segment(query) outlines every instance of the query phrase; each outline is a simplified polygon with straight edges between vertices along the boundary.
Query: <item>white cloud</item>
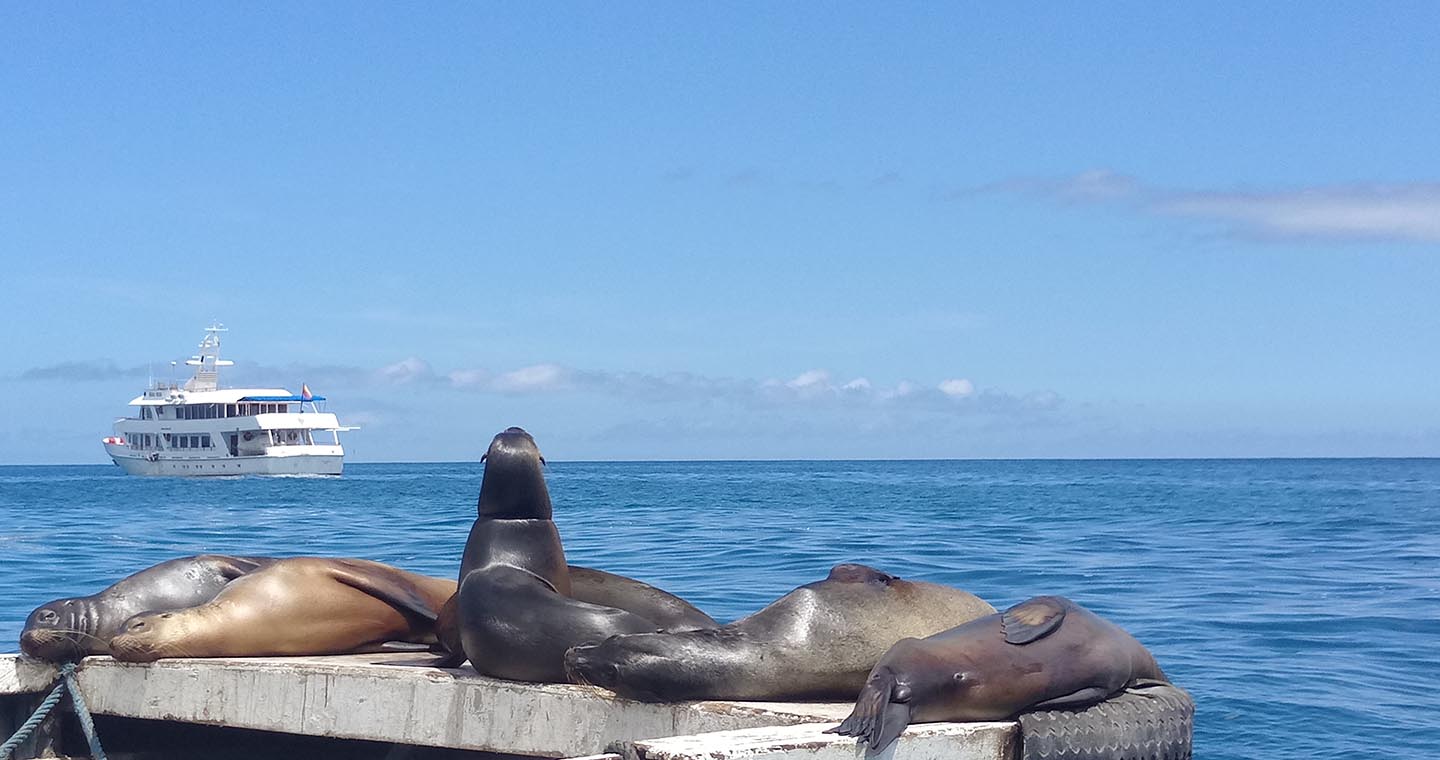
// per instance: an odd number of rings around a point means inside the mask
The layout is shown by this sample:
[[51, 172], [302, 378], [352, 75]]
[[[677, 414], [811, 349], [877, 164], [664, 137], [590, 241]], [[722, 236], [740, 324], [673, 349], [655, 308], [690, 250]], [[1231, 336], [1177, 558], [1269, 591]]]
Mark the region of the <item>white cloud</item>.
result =
[[491, 389], [503, 392], [537, 392], [569, 389], [571, 385], [568, 381], [569, 372], [557, 364], [541, 364], [522, 368], [501, 374], [491, 384]]
[[1288, 192], [1180, 193], [1154, 203], [1153, 208], [1160, 213], [1219, 221], [1228, 224], [1235, 233], [1258, 237], [1354, 240], [1403, 240], [1440, 243], [1440, 184], [1413, 184], [1313, 188]]
[[993, 183], [961, 192], [961, 196], [994, 193], [1011, 193], [1037, 195], [1066, 203], [1125, 204], [1147, 214], [1211, 221], [1225, 226], [1230, 234], [1246, 238], [1328, 241], [1389, 241], [1440, 242], [1440, 183], [1402, 183], [1311, 186], [1290, 189], [1230, 191], [1169, 189], [1144, 184], [1134, 178], [1105, 169], [1098, 169], [1063, 178], [1018, 178]]
[[823, 387], [829, 384], [830, 375], [828, 371], [818, 369], [814, 369], [803, 373], [785, 384], [790, 388], [800, 390], [818, 387]]
[[941, 392], [950, 397], [967, 397], [973, 394], [975, 389], [972, 382], [967, 379], [948, 379], [941, 382], [938, 387]]
[[429, 364], [423, 360], [415, 357], [409, 357], [399, 362], [380, 368], [376, 373], [383, 381], [394, 384], [409, 384], [433, 379], [434, 374]]

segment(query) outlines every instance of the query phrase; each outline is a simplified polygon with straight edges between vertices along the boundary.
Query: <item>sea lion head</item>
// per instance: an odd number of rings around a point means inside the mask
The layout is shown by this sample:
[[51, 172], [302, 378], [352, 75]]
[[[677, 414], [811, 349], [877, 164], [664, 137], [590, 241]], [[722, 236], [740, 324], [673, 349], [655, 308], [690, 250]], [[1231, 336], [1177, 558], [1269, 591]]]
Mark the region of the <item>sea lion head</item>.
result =
[[191, 615], [174, 612], [147, 612], [133, 616], [122, 625], [120, 633], [110, 640], [109, 646], [112, 654], [117, 660], [133, 662], [151, 662], [162, 657], [187, 657], [184, 642], [193, 636]]
[[94, 635], [97, 623], [95, 613], [85, 599], [67, 598], [52, 601], [38, 607], [27, 618], [20, 637], [20, 649], [27, 655], [52, 662], [75, 661], [89, 654], [108, 653], [108, 643]]
[[567, 676], [571, 682], [604, 687], [625, 697], [647, 701], [674, 701], [687, 699], [689, 694], [724, 676], [740, 654], [725, 646], [723, 640], [744, 635], [724, 628], [675, 632], [640, 633], [615, 635], [597, 644], [572, 647], [564, 655]]
[[481, 518], [500, 519], [552, 519], [551, 503], [542, 469], [545, 461], [531, 435], [520, 427], [510, 427], [495, 436], [482, 460], [485, 466], [478, 502], [478, 513]]

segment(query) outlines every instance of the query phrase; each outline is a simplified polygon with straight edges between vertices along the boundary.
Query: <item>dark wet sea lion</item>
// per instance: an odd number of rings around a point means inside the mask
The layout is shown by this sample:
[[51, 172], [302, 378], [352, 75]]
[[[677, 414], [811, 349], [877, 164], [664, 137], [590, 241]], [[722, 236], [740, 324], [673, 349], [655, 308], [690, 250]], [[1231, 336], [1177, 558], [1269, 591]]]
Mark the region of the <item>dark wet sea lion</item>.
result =
[[511, 427], [495, 436], [482, 459], [485, 465], [477, 507], [477, 515], [463, 552], [457, 583], [474, 571], [492, 565], [508, 565], [528, 570], [555, 587], [558, 592], [568, 595], [572, 589], [558, 530], [552, 519], [552, 507], [543, 471], [544, 459], [530, 434], [519, 427]]
[[648, 619], [665, 631], [682, 631], [718, 627], [718, 623], [708, 615], [682, 598], [651, 585], [628, 577], [590, 568], [570, 565], [568, 569], [572, 584], [572, 597], [578, 601], [620, 609]]
[[20, 636], [20, 649], [30, 656], [53, 661], [75, 660], [88, 655], [109, 653], [109, 641], [129, 618], [142, 612], [170, 610], [193, 606], [210, 601], [230, 582], [273, 561], [269, 558], [216, 555], [200, 555], [169, 560], [128, 576], [100, 592], [91, 596], [53, 600], [39, 607], [30, 614]]
[[436, 611], [455, 591], [453, 580], [426, 577], [367, 560], [303, 557], [278, 560], [229, 584], [208, 603], [175, 611], [144, 613], [131, 618], [110, 642], [111, 653], [119, 660], [146, 662], [165, 657], [274, 656], [336, 654], [375, 650], [388, 641], [433, 642]]
[[[661, 589], [631, 578], [595, 569], [569, 565], [568, 570], [572, 583], [572, 598], [580, 602], [623, 610], [651, 621], [654, 628], [670, 631], [682, 631], [717, 627], [718, 623], [713, 618], [683, 599]], [[443, 651], [460, 654], [444, 657], [436, 666], [455, 667], [465, 660], [455, 615], [458, 596], [446, 603], [436, 624]]]
[[546, 683], [566, 683], [565, 652], [577, 644], [600, 641], [615, 634], [654, 631], [658, 626], [651, 620], [617, 608], [586, 603], [561, 594], [537, 575], [517, 567], [495, 565], [469, 574], [456, 594], [461, 646], [477, 672], [506, 679]]
[[461, 561], [459, 590], [442, 611], [438, 636], [449, 653], [438, 665], [453, 666], [468, 658], [478, 673], [515, 680], [565, 682], [563, 654], [570, 646], [600, 640], [612, 634], [657, 629], [665, 625], [686, 628], [715, 624], [709, 617], [682, 600], [649, 585], [600, 571], [567, 566], [543, 472], [544, 459], [530, 434], [514, 426], [495, 436], [487, 451], [476, 516]]
[[1000, 612], [923, 639], [908, 638], [895, 644], [873, 669], [850, 716], [831, 732], [862, 738], [875, 752], [885, 749], [912, 722], [1003, 720], [1034, 708], [1077, 707], [1101, 701], [1131, 686], [1168, 682], [1150, 652], [1122, 629], [1063, 597], [1042, 595]]
[[834, 567], [825, 580], [801, 586], [754, 614], [715, 629], [686, 632], [643, 633], [615, 636], [595, 645], [577, 647], [566, 653], [566, 669], [573, 681], [603, 686], [627, 697], [651, 701], [673, 701], [703, 699], [765, 700], [788, 699], [851, 699], [859, 691], [872, 667], [892, 644], [905, 636], [924, 636], [994, 612], [994, 608], [969, 592], [935, 584], [907, 581], [862, 565], [845, 564]]

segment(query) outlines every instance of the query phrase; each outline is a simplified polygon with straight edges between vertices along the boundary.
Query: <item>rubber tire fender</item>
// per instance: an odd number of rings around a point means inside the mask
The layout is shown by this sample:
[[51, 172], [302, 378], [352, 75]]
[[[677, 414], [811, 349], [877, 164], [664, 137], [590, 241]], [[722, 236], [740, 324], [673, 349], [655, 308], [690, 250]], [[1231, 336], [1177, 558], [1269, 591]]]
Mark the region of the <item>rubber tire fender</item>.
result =
[[1172, 685], [1164, 684], [1129, 689], [1104, 701], [1081, 709], [1038, 711], [1018, 716], [1022, 744], [1020, 757], [1024, 760], [1191, 760], [1194, 704], [1188, 692]]

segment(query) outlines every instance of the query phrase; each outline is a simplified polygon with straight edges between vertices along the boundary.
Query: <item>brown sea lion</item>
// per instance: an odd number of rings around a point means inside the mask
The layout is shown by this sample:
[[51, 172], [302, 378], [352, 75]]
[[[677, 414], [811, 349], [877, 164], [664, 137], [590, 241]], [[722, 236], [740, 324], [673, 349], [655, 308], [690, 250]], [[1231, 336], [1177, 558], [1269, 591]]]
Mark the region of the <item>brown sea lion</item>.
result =
[[303, 557], [280, 559], [229, 584], [209, 602], [177, 611], [139, 614], [127, 621], [110, 643], [111, 653], [118, 660], [146, 662], [165, 657], [274, 656], [335, 654], [375, 650], [388, 641], [433, 643], [436, 611], [455, 591], [454, 581], [423, 576], [368, 560]]
[[202, 604], [211, 600], [230, 582], [272, 562], [271, 558], [218, 555], [211, 554], [172, 559], [128, 576], [96, 594], [84, 597], [57, 599], [40, 606], [28, 616], [20, 637], [21, 651], [31, 656], [52, 661], [77, 660], [87, 655], [109, 654], [109, 640], [117, 634], [128, 619], [143, 612], [173, 610]]
[[[564, 653], [571, 646], [601, 640], [613, 634], [655, 630], [664, 623], [625, 608], [632, 607], [662, 617], [683, 619], [690, 625], [712, 620], [678, 598], [629, 579], [597, 571], [572, 574], [565, 559], [542, 469], [544, 461], [531, 435], [515, 426], [496, 435], [488, 448], [475, 521], [462, 557], [458, 592], [442, 613], [440, 640], [452, 653], [439, 664], [454, 666], [467, 657], [477, 672], [506, 679], [540, 682], [565, 682]], [[585, 582], [577, 594], [575, 579], [584, 574]], [[583, 599], [587, 596], [605, 602], [598, 604]]]
[[650, 701], [672, 701], [706, 699], [761, 700], [798, 699], [851, 699], [859, 691], [872, 667], [892, 644], [904, 636], [923, 636], [993, 612], [994, 608], [969, 592], [935, 584], [905, 580], [862, 565], [844, 564], [834, 567], [825, 580], [801, 586], [756, 613], [716, 629], [619, 635], [595, 645], [572, 648], [564, 657], [571, 680], [606, 687], [625, 697]]
[[850, 717], [829, 732], [862, 738], [873, 751], [883, 751], [912, 722], [1003, 720], [1035, 708], [1076, 707], [1098, 702], [1129, 687], [1169, 682], [1150, 652], [1125, 631], [1064, 597], [1041, 595], [1000, 612], [923, 639], [909, 638], [897, 642], [873, 668]]

